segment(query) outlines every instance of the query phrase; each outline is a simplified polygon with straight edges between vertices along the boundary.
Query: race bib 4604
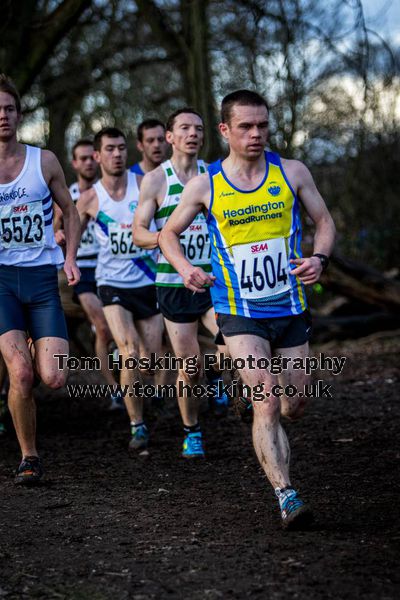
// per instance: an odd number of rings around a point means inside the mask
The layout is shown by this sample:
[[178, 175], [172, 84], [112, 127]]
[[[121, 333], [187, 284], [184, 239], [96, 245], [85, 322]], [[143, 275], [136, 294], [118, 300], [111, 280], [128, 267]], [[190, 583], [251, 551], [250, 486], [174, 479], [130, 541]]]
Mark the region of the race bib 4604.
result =
[[21, 249], [24, 247], [36, 247], [45, 245], [45, 227], [42, 200], [22, 205], [9, 205], [0, 207], [0, 229], [1, 247], [8, 249]]
[[243, 299], [259, 299], [264, 298], [282, 293], [290, 289], [290, 284], [288, 272], [289, 268], [285, 241], [284, 238], [277, 238], [255, 243], [251, 243], [239, 245], [232, 248], [234, 260], [234, 267], [239, 282], [240, 290], [240, 294]]

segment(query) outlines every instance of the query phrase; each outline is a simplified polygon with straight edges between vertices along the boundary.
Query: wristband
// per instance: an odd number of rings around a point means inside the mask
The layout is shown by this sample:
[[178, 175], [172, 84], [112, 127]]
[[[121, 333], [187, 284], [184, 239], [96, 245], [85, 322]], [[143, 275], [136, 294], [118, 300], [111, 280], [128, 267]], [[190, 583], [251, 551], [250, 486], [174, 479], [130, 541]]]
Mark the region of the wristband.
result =
[[314, 253], [312, 256], [318, 257], [321, 263], [322, 269], [324, 272], [327, 268], [329, 264], [329, 257], [323, 254], [319, 253]]

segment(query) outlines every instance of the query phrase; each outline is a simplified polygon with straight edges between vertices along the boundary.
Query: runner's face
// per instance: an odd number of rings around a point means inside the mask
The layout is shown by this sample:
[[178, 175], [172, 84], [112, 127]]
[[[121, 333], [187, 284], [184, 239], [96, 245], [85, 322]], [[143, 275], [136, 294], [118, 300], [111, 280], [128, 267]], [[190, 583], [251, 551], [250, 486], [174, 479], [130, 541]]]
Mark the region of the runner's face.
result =
[[190, 156], [195, 156], [200, 152], [204, 137], [204, 129], [202, 119], [197, 115], [190, 113], [180, 113], [175, 119], [172, 132], [168, 130], [166, 134], [168, 144], [169, 143], [173, 146], [173, 151], [177, 150]]
[[268, 109], [264, 106], [243, 106], [235, 105], [232, 107], [230, 123], [220, 123], [220, 130], [223, 136], [228, 142], [231, 149], [238, 155], [247, 160], [256, 160], [262, 155], [268, 139]]
[[156, 165], [158, 165], [165, 160], [168, 146], [165, 137], [165, 132], [162, 126], [155, 127], [143, 130], [143, 140], [137, 144], [139, 150], [148, 160]]
[[18, 125], [21, 119], [21, 115], [17, 111], [14, 97], [6, 92], [0, 91], [0, 141], [7, 141], [11, 139], [15, 136]]
[[77, 147], [74, 153], [75, 157], [72, 161], [72, 165], [76, 173], [80, 176], [87, 181], [91, 181], [95, 179], [97, 170], [97, 164], [94, 158], [94, 149], [92, 145], [83, 145]]
[[122, 136], [114, 138], [106, 136], [103, 136], [101, 142], [101, 148], [99, 152], [95, 152], [95, 160], [100, 164], [102, 171], [108, 175], [115, 176], [120, 176], [124, 174], [126, 169], [127, 155], [127, 148], [125, 140]]

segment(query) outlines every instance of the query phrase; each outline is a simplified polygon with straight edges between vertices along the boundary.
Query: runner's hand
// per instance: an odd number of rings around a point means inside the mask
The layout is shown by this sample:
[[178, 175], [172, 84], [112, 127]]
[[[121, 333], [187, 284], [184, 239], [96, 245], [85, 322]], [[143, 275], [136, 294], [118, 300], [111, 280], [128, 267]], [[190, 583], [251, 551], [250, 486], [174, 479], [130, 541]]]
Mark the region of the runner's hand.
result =
[[290, 263], [297, 265], [290, 273], [291, 275], [295, 275], [303, 284], [308, 285], [312, 285], [318, 281], [322, 272], [322, 266], [321, 262], [318, 257], [311, 257], [309, 258], [290, 259]]
[[68, 285], [72, 286], [77, 284], [80, 280], [81, 274], [79, 269], [74, 260], [69, 259], [65, 259], [64, 266], [64, 270], [68, 280]]
[[208, 274], [199, 267], [191, 267], [181, 273], [185, 287], [186, 287], [194, 292], [203, 293], [206, 291], [206, 287], [214, 286], [215, 276]]
[[65, 246], [66, 244], [66, 240], [64, 230], [60, 229], [59, 229], [54, 234], [56, 242], [59, 246]]

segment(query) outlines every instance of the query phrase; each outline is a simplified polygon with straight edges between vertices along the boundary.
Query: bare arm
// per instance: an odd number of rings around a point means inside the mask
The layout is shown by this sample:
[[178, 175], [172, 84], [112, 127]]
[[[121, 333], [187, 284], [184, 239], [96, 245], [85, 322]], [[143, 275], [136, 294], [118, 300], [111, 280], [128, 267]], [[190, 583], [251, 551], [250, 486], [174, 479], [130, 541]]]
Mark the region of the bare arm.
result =
[[159, 239], [160, 246], [163, 253], [166, 258], [175, 268], [183, 278], [185, 286], [195, 292], [205, 292], [204, 286], [212, 286], [215, 279], [215, 277], [206, 273], [199, 267], [194, 267], [185, 257], [180, 242], [180, 235], [193, 221], [196, 215], [203, 210], [207, 206], [210, 193], [210, 187], [208, 174], [203, 174], [192, 179], [185, 187], [179, 204], [171, 216], [162, 230]]
[[80, 273], [76, 263], [76, 254], [80, 238], [80, 231], [78, 214], [75, 207], [66, 184], [64, 174], [60, 165], [54, 154], [45, 149], [42, 153], [42, 171], [50, 189], [54, 200], [61, 210], [64, 223], [66, 250], [64, 269], [68, 279], [69, 285], [74, 285], [78, 283], [80, 278]]
[[144, 176], [141, 181], [139, 202], [135, 211], [134, 220], [132, 226], [132, 234], [135, 245], [147, 249], [155, 249], [158, 245], [159, 233], [149, 231], [150, 224], [156, 212], [158, 206], [157, 197], [165, 183], [165, 177], [162, 168], [157, 168]]
[[80, 221], [80, 230], [81, 234], [84, 232], [91, 218], [95, 219], [97, 215], [98, 209], [98, 200], [97, 195], [94, 189], [90, 188], [82, 193], [79, 198], [76, 205]]
[[[291, 182], [295, 184], [295, 188], [300, 199], [307, 213], [315, 224], [314, 246], [313, 253], [318, 253], [329, 256], [333, 250], [335, 239], [335, 225], [323, 199], [320, 194], [315, 184], [311, 174], [305, 165], [298, 161], [290, 161], [290, 165], [286, 170]], [[290, 261], [297, 266], [290, 273], [297, 276], [305, 285], [310, 285], [317, 282], [322, 272], [322, 266], [319, 258], [311, 256], [309, 258], [297, 259]]]

